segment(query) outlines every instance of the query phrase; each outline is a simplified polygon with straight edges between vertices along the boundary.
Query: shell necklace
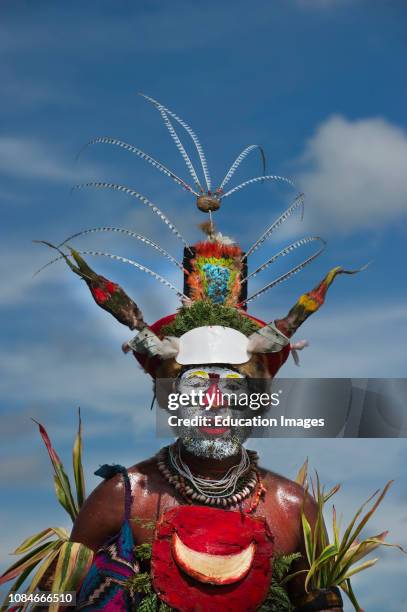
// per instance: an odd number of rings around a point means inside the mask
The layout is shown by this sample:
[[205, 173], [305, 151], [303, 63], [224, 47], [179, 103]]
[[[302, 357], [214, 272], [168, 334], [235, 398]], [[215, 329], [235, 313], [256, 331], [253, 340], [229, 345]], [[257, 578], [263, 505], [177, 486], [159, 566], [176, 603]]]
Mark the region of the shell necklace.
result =
[[249, 512], [253, 511], [266, 491], [261, 481], [257, 466], [258, 457], [256, 452], [246, 450], [243, 446], [239, 463], [233, 466], [219, 479], [203, 478], [193, 474], [188, 465], [182, 460], [180, 444], [176, 443], [160, 450], [157, 457], [158, 469], [166, 479], [184, 498], [189, 504], [198, 503], [222, 507], [229, 507], [236, 506], [245, 499], [252, 495], [257, 486], [256, 495], [249, 508]]

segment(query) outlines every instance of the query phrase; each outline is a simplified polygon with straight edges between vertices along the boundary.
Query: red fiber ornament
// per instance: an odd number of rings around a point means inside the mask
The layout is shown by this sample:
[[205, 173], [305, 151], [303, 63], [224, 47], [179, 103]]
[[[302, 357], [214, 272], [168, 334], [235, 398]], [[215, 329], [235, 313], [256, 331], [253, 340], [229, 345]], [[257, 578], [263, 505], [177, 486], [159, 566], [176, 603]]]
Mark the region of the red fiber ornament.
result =
[[160, 598], [168, 605], [182, 612], [253, 612], [257, 610], [266, 597], [270, 586], [272, 571], [273, 538], [264, 519], [250, 516], [244, 513], [201, 506], [179, 506], [166, 512], [160, 520], [152, 550], [152, 578], [154, 588]]
[[109, 295], [106, 293], [101, 289], [97, 287], [91, 289], [93, 295], [96, 301], [96, 302], [100, 304], [105, 302], [109, 299]]

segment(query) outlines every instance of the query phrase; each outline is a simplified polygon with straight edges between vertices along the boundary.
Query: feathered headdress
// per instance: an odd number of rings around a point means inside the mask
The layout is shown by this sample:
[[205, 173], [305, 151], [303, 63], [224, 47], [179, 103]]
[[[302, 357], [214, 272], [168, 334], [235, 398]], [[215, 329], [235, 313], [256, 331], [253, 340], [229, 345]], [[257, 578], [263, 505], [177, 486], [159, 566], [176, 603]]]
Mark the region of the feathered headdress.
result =
[[[277, 218], [245, 252], [232, 240], [216, 231], [212, 217], [224, 199], [254, 183], [268, 180], [281, 181], [293, 186], [293, 182], [285, 177], [267, 174], [264, 151], [260, 145], [249, 145], [237, 157], [218, 186], [213, 189], [205, 155], [197, 135], [180, 117], [154, 99], [144, 96], [159, 112], [188, 169], [193, 182], [193, 187], [151, 156], [135, 146], [112, 137], [97, 137], [83, 148], [100, 143], [120, 147], [140, 157], [195, 196], [197, 207], [210, 217], [202, 226], [207, 238], [191, 246], [164, 213], [146, 197], [126, 186], [104, 182], [94, 182], [76, 186], [117, 190], [135, 198], [153, 212], [184, 245], [184, 255], [182, 263], [151, 239], [129, 230], [115, 227], [98, 227], [85, 230], [70, 236], [57, 246], [41, 241], [58, 252], [58, 256], [37, 271], [63, 259], [70, 268], [86, 282], [96, 303], [132, 330], [138, 330], [138, 335], [123, 346], [125, 352], [132, 351], [145, 370], [154, 377], [166, 371], [163, 363], [196, 364], [218, 363], [245, 364], [255, 357], [261, 359], [268, 376], [274, 376], [286, 359], [291, 349], [296, 358], [296, 349], [303, 348], [304, 343], [290, 344], [290, 339], [305, 319], [322, 305], [328, 288], [338, 274], [353, 274], [359, 270], [349, 271], [336, 267], [311, 291], [301, 296], [285, 317], [266, 323], [246, 313], [247, 304], [303, 269], [321, 254], [325, 247], [325, 241], [317, 236], [308, 236], [295, 241], [270, 257], [265, 262], [249, 274], [247, 264], [248, 260], [289, 217], [299, 211], [303, 214], [304, 194], [297, 195], [290, 206]], [[148, 274], [176, 293], [182, 302], [178, 312], [149, 325], [145, 322], [143, 314], [136, 304], [119, 285], [96, 273], [86, 262], [82, 256], [104, 256], [130, 265]], [[79, 251], [67, 245], [79, 236], [110, 232], [130, 236], [158, 252], [185, 275], [182, 291], [160, 275], [134, 260], [109, 253], [89, 250]], [[248, 296], [247, 286], [249, 281], [282, 257], [310, 243], [318, 245], [316, 251], [294, 267]], [[259, 152], [262, 165], [262, 174], [228, 189], [228, 184], [244, 159], [254, 151]], [[186, 131], [197, 151], [203, 176], [202, 182], [174, 126]]]

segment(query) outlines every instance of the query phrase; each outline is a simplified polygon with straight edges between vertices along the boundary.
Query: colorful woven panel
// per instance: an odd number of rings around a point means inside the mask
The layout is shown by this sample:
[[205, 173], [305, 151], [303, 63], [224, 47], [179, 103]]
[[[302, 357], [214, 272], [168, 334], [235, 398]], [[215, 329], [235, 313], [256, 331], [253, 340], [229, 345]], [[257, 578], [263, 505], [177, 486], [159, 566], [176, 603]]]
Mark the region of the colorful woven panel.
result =
[[184, 252], [184, 294], [194, 301], [208, 299], [217, 304], [232, 307], [238, 306], [247, 296], [247, 288], [244, 279], [247, 274], [247, 267], [243, 252], [239, 246], [207, 241], [198, 243], [191, 249], [192, 253], [186, 248]]
[[79, 594], [76, 609], [91, 611], [126, 612], [136, 608], [135, 598], [126, 584], [129, 579], [139, 572], [139, 567], [134, 557], [134, 540], [129, 521], [131, 502], [131, 487], [127, 471], [121, 466], [114, 466], [104, 465], [95, 473], [105, 478], [109, 478], [118, 473], [122, 473], [125, 485], [125, 520], [118, 534], [109, 539], [96, 553], [92, 566], [83, 583]]

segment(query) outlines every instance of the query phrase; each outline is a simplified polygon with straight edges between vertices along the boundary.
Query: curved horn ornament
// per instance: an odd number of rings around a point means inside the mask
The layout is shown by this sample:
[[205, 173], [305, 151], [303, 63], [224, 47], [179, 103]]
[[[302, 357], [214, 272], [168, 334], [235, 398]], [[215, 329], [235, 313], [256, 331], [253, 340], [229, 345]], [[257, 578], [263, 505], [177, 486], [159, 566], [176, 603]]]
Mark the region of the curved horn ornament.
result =
[[150, 357], [157, 356], [163, 359], [168, 359], [176, 356], [179, 351], [179, 339], [175, 337], [168, 337], [161, 340], [152, 330], [146, 327], [131, 340], [126, 344], [129, 348], [138, 353], [150, 355]]
[[273, 323], [270, 323], [252, 334], [249, 338], [247, 349], [248, 353], [272, 353], [277, 352], [289, 344], [289, 338], [278, 329]]
[[338, 275], [344, 274], [349, 275], [353, 275], [365, 270], [370, 265], [367, 264], [358, 269], [352, 270], [343, 269], [340, 265], [331, 269], [321, 282], [312, 290], [300, 296], [297, 302], [290, 310], [286, 317], [275, 321], [277, 328], [288, 337], [291, 337], [308, 317], [319, 309], [324, 303], [327, 292], [330, 286]]

